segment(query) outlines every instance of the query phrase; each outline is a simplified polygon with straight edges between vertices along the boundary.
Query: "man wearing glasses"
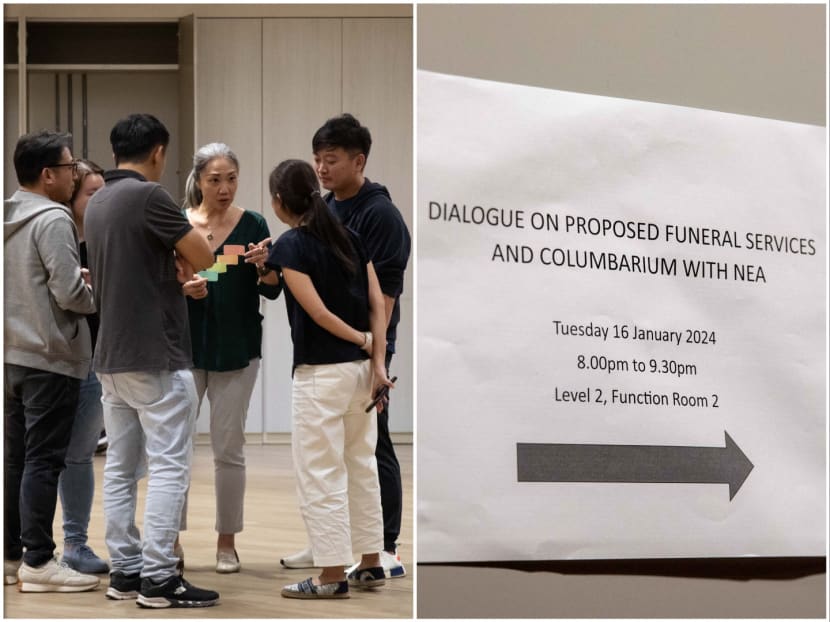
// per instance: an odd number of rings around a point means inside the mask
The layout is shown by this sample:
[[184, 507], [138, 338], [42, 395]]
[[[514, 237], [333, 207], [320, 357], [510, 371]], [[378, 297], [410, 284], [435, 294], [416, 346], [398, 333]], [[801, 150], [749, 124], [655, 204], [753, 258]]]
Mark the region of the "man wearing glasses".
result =
[[58, 477], [63, 468], [78, 399], [80, 382], [89, 373], [91, 354], [90, 334], [84, 315], [95, 312], [92, 292], [79, 262], [78, 239], [71, 211], [63, 204], [70, 199], [75, 184], [75, 163], [70, 152], [70, 135], [46, 131], [23, 135], [17, 143], [13, 159], [20, 187], [4, 204], [4, 232], [5, 294], [4, 298], [5, 536], [4, 583], [18, 583], [22, 592], [73, 592], [93, 589], [99, 585], [98, 578], [76, 572], [55, 560], [52, 527], [56, 505]]

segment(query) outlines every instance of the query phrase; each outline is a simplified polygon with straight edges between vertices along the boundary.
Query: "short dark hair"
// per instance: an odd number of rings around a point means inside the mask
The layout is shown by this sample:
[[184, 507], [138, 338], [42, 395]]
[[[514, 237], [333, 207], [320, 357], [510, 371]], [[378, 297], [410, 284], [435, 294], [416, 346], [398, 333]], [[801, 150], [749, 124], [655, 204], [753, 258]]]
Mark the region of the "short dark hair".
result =
[[70, 134], [46, 130], [42, 130], [23, 135], [18, 139], [13, 157], [14, 164], [18, 182], [24, 186], [33, 185], [38, 179], [43, 169], [59, 163], [64, 149], [72, 149], [72, 138]]
[[359, 121], [352, 115], [347, 112], [339, 116], [331, 118], [314, 134], [312, 141], [313, 154], [323, 149], [336, 148], [340, 147], [348, 151], [361, 153], [368, 158], [372, 142], [371, 136], [367, 127], [361, 125]]
[[118, 121], [112, 129], [110, 135], [110, 141], [115, 159], [116, 166], [122, 162], [143, 163], [158, 145], [162, 145], [166, 148], [169, 143], [170, 135], [165, 126], [153, 115], [143, 114], [132, 114], [125, 118]]

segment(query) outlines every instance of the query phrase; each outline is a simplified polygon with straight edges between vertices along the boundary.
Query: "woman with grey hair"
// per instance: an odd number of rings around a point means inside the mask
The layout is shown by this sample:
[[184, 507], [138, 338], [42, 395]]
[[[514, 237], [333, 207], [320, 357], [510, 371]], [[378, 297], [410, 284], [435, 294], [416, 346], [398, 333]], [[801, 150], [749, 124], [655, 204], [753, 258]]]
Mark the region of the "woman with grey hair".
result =
[[[200, 148], [194, 156], [192, 169], [187, 179], [184, 206], [188, 219], [195, 229], [205, 237], [216, 258], [213, 268], [196, 275], [182, 287], [187, 297], [194, 366], [193, 372], [200, 402], [206, 393], [210, 408], [210, 434], [215, 466], [217, 553], [216, 571], [220, 573], [238, 572], [241, 566], [235, 548], [235, 534], [242, 531], [245, 482], [244, 432], [248, 406], [258, 372], [261, 355], [262, 316], [259, 311], [260, 295], [275, 300], [280, 292], [277, 276], [264, 267], [270, 243], [270, 234], [265, 218], [259, 213], [241, 208], [234, 203], [240, 167], [237, 156], [224, 143], [210, 143]], [[181, 528], [185, 530], [187, 507], [185, 503]]]

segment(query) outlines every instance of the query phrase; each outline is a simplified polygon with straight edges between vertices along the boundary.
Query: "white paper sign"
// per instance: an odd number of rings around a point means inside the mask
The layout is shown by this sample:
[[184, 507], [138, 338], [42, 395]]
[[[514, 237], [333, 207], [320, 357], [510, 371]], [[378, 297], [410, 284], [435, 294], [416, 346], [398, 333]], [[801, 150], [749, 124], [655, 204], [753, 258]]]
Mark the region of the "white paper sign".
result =
[[687, 108], [533, 88], [420, 72], [418, 79], [418, 559], [423, 562], [667, 557], [822, 556], [826, 548], [825, 383], [826, 168], [824, 128]]

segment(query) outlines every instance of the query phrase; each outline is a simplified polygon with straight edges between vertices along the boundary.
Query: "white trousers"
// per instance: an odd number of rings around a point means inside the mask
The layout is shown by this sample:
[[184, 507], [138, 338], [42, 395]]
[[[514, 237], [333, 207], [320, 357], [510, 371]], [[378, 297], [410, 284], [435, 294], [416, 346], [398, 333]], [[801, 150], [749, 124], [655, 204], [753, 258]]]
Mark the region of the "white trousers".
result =
[[363, 411], [371, 401], [372, 376], [371, 362], [367, 360], [327, 365], [299, 365], [294, 372], [292, 395], [293, 409], [293, 425], [292, 446], [300, 508], [307, 530], [316, 567], [350, 565], [353, 551], [359, 555], [379, 552], [383, 547], [383, 524], [375, 449], [377, 438], [377, 416], [374, 409], [368, 413]]
[[[248, 408], [260, 365], [260, 359], [251, 359], [248, 366], [238, 370], [220, 372], [192, 369], [200, 407], [206, 393], [210, 408], [210, 437], [214, 460], [214, 481], [216, 504], [215, 531], [221, 534], [234, 534], [243, 531], [244, 515], [244, 499], [246, 483], [246, 465], [244, 447], [246, 441], [245, 430]], [[182, 513], [181, 530], [186, 530], [188, 504], [186, 498]]]

